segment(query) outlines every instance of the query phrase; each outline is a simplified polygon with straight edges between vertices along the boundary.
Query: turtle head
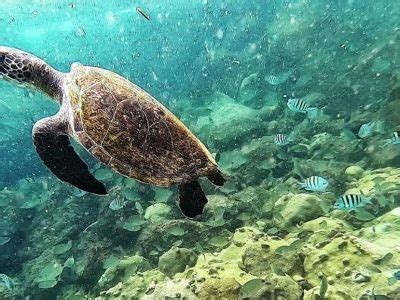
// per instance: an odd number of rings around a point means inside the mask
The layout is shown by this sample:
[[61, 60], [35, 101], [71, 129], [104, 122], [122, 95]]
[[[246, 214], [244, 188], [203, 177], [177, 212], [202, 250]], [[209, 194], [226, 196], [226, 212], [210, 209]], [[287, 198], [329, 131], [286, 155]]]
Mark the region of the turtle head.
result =
[[4, 79], [17, 81], [20, 83], [29, 83], [32, 79], [32, 60], [29, 54], [14, 48], [4, 47], [0, 47], [0, 74]]
[[51, 97], [59, 101], [62, 97], [63, 93], [61, 88], [63, 80], [63, 74], [55, 70], [42, 60], [33, 55], [15, 48], [0, 46], [0, 77], [1, 77], [7, 80], [16, 81], [19, 83], [23, 83], [35, 86], [43, 91]]

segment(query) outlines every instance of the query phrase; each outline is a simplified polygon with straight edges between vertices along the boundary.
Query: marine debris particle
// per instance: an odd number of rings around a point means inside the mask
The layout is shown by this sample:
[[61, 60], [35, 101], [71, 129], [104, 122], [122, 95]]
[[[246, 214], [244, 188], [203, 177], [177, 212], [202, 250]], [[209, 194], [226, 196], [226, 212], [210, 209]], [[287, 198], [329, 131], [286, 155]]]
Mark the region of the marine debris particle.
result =
[[144, 17], [145, 19], [149, 21], [150, 19], [150, 15], [139, 7], [136, 8], [137, 13]]
[[222, 39], [224, 35], [224, 31], [222, 29], [218, 29], [217, 33], [216, 31], [216, 36], [218, 39]]
[[83, 26], [79, 26], [75, 29], [75, 33], [74, 33], [76, 37], [82, 38], [86, 36], [86, 31], [84, 27]]

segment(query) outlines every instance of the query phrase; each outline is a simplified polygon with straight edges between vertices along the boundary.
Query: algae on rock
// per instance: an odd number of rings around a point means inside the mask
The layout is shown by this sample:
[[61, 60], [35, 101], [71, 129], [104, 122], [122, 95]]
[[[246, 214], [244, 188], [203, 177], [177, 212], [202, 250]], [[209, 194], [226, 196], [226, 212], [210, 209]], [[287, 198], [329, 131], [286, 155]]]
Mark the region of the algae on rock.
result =
[[197, 256], [193, 250], [188, 249], [184, 248], [173, 247], [168, 251], [160, 256], [158, 266], [159, 270], [165, 274], [171, 277], [177, 273], [183, 272], [187, 267], [191, 267], [195, 265], [197, 260]]

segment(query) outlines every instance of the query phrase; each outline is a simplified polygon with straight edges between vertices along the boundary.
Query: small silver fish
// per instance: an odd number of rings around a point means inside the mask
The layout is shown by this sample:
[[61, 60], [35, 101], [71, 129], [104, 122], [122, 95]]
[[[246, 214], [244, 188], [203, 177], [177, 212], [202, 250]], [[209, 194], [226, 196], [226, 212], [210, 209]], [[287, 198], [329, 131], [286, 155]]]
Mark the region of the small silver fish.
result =
[[400, 140], [398, 132], [393, 132], [392, 135], [393, 136], [389, 139], [384, 140], [385, 143], [384, 143], [383, 147], [385, 147], [389, 145], [395, 145], [400, 144]]
[[8, 290], [13, 290], [15, 286], [15, 284], [13, 280], [5, 274], [0, 274], [0, 281], [5, 285]]
[[303, 188], [309, 191], [320, 192], [325, 192], [325, 191], [329, 184], [327, 180], [325, 178], [318, 176], [312, 176], [308, 178], [302, 183], [300, 183], [300, 188]]
[[135, 203], [135, 207], [139, 214], [140, 215], [142, 215], [144, 212], [143, 206], [139, 203], [141, 202], [136, 201]]
[[122, 197], [118, 197], [112, 201], [111, 202], [109, 205], [109, 208], [114, 211], [117, 211], [123, 208], [126, 204]]
[[345, 210], [350, 210], [358, 207], [362, 207], [366, 205], [367, 203], [371, 203], [372, 198], [368, 198], [362, 195], [354, 194], [346, 194], [337, 199], [337, 200], [334, 205], [335, 210], [336, 209]]
[[371, 121], [371, 122], [361, 125], [361, 126], [358, 132], [358, 136], [361, 138], [364, 138], [370, 136], [372, 134], [374, 125], [374, 122]]
[[382, 132], [383, 121], [372, 121], [371, 122], [361, 125], [361, 126], [358, 132], [358, 136], [361, 138], [365, 138], [371, 135], [372, 135], [372, 133], [376, 131], [378, 132]]
[[309, 118], [314, 118], [316, 117], [318, 113], [318, 109], [313, 107], [310, 107], [306, 102], [299, 98], [292, 98], [288, 100], [287, 105], [291, 111], [296, 112], [302, 113], [306, 113], [307, 114]]
[[283, 134], [276, 134], [275, 138], [274, 141], [275, 139], [275, 144], [277, 144], [279, 146], [283, 146], [288, 145], [291, 141], [291, 139], [287, 137]]

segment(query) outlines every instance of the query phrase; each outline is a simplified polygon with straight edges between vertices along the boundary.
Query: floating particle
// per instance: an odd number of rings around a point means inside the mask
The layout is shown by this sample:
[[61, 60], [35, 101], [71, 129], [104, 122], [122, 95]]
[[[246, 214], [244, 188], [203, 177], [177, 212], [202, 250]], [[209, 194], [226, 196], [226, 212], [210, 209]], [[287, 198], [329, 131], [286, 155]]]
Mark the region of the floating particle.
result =
[[145, 19], [149, 21], [150, 19], [150, 15], [146, 12], [144, 11], [139, 7], [136, 8], [137, 13], [144, 17]]
[[218, 39], [222, 39], [224, 35], [224, 31], [222, 29], [218, 29], [217, 33], [216, 31], [216, 36]]

